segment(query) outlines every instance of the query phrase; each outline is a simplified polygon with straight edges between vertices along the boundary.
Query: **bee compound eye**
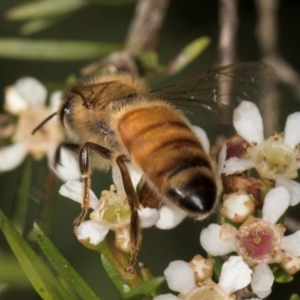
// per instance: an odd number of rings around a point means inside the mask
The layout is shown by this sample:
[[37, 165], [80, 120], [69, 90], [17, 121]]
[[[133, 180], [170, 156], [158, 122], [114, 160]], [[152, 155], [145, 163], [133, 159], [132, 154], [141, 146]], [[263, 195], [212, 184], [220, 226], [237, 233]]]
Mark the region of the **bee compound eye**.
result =
[[64, 124], [65, 118], [68, 114], [69, 115], [71, 110], [70, 109], [70, 101], [68, 100], [63, 106], [61, 109], [60, 114], [60, 119], [62, 124]]

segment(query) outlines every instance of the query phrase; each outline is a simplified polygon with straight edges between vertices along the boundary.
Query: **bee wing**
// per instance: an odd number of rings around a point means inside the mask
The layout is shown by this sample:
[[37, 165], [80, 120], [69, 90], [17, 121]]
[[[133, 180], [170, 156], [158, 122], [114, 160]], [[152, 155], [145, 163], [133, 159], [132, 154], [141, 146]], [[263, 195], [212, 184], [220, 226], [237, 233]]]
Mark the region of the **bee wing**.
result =
[[92, 106], [96, 108], [103, 109], [108, 103], [129, 97], [137, 95], [137, 90], [134, 88], [119, 81], [108, 81], [110, 82], [92, 83], [86, 83], [73, 87], [72, 92], [77, 93], [83, 100], [86, 106]]
[[246, 100], [258, 103], [267, 93], [273, 86], [276, 80], [276, 74], [274, 68], [262, 62], [248, 62], [229, 65], [212, 70], [193, 78], [153, 91], [159, 94], [162, 98], [171, 101], [181, 108], [184, 112], [205, 115], [221, 123], [228, 123], [232, 122], [232, 116], [234, 108], [242, 101]]

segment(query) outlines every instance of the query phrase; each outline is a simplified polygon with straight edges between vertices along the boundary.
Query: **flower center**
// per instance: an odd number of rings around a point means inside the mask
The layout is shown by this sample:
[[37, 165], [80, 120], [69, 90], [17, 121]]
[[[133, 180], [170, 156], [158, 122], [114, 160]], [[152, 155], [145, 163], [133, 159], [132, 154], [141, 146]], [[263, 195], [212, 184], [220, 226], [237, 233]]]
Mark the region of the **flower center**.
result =
[[265, 262], [266, 263], [279, 262], [282, 258], [282, 253], [280, 243], [283, 233], [280, 229], [277, 224], [272, 224], [263, 220], [254, 218], [255, 217], [249, 217], [246, 221], [240, 228], [238, 233], [236, 237], [237, 239], [237, 251], [239, 255], [243, 257], [244, 261], [250, 266]]
[[101, 200], [101, 205], [91, 213], [90, 218], [96, 221], [102, 221], [110, 224], [111, 228], [113, 229], [124, 226], [129, 224], [130, 220], [131, 213], [129, 205], [125, 196], [118, 195], [112, 191], [103, 191], [101, 197], [100, 202]]
[[282, 135], [278, 134], [274, 134], [267, 140], [262, 144], [257, 147], [252, 148], [250, 151], [250, 155], [257, 163], [257, 171], [259, 172], [260, 176], [264, 178], [275, 179], [276, 176], [287, 176], [293, 178], [297, 169], [296, 159], [297, 159], [295, 151], [283, 144], [283, 139]]
[[273, 245], [273, 241], [272, 237], [269, 232], [265, 231], [257, 232], [253, 231], [255, 232], [250, 232], [247, 236], [243, 237], [242, 242], [248, 255], [252, 257], [257, 259], [261, 259], [266, 255], [267, 255], [272, 251]]
[[262, 239], [261, 237], [254, 237], [253, 240], [254, 244], [259, 245], [261, 243]]
[[198, 299], [205, 300], [231, 300], [235, 299], [228, 295], [217, 285], [214, 282], [206, 283], [205, 282], [200, 284], [200, 286], [196, 288], [192, 291], [183, 299], [188, 300], [200, 300]]
[[279, 147], [276, 145], [267, 145], [261, 149], [258, 153], [257, 157], [257, 161], [258, 163], [267, 164], [270, 170], [271, 171], [280, 175], [285, 174], [286, 172], [287, 167], [293, 162], [293, 153], [292, 153], [283, 147]]
[[39, 108], [25, 111], [21, 114], [20, 114], [18, 123], [14, 137], [14, 141], [23, 143], [26, 147], [29, 152], [37, 159], [41, 159], [48, 150], [56, 146], [62, 139], [62, 133], [59, 124], [56, 119], [52, 119], [48, 122], [42, 127], [32, 136], [32, 130], [43, 120], [50, 115], [51, 111], [47, 108]]

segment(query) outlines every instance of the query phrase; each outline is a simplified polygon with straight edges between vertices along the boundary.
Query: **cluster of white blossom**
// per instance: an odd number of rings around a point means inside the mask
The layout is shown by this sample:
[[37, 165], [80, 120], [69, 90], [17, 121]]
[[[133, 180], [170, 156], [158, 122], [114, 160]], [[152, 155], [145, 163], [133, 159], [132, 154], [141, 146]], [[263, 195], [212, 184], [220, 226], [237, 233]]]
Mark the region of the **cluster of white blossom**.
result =
[[[293, 274], [300, 270], [300, 231], [284, 237], [285, 227], [278, 221], [290, 206], [294, 206], [300, 202], [300, 184], [293, 180], [297, 175], [297, 171], [300, 166], [300, 154], [299, 150], [300, 134], [298, 129], [300, 125], [300, 113], [298, 112], [290, 115], [287, 120], [284, 133], [280, 134], [274, 134], [268, 139], [264, 139], [262, 118], [257, 108], [253, 103], [244, 101], [235, 109], [233, 123], [238, 135], [227, 141], [227, 157], [222, 171], [225, 191], [220, 212], [231, 224], [225, 221], [222, 225], [216, 224], [211, 224], [200, 233], [200, 242], [203, 248], [212, 256], [221, 256], [236, 252], [252, 270], [251, 289], [260, 299], [267, 297], [271, 292], [274, 276], [269, 265], [276, 263], [289, 274]], [[255, 179], [251, 177], [251, 168], [256, 168], [259, 178]], [[261, 208], [261, 217], [255, 217], [257, 208]]]
[[[272, 134], [270, 138], [264, 139], [262, 118], [255, 104], [245, 101], [235, 109], [233, 122], [237, 135], [226, 141], [224, 147], [219, 151], [218, 174], [222, 178], [224, 189], [219, 213], [223, 216], [221, 224], [211, 224], [200, 233], [200, 244], [210, 256], [224, 256], [236, 252], [223, 265], [218, 284], [212, 280], [213, 268], [213, 261], [197, 256], [189, 263], [181, 261], [171, 262], [165, 272], [165, 276], [170, 289], [180, 294], [178, 295], [168, 294], [155, 297], [155, 300], [188, 299], [234, 299], [233, 292], [250, 285], [252, 292], [261, 300], [271, 293], [274, 277], [270, 264], [278, 264], [287, 274], [294, 274], [300, 270], [300, 231], [284, 236], [285, 230], [281, 218], [289, 207], [297, 205], [300, 201], [300, 184], [294, 180], [297, 176], [297, 171], [300, 166], [300, 112], [292, 114], [288, 117], [284, 132], [280, 134]], [[31, 135], [32, 129], [58, 108], [59, 91], [50, 96], [50, 106], [45, 106], [46, 90], [35, 78], [22, 78], [5, 91], [5, 111], [17, 117], [17, 122], [9, 132], [13, 144], [0, 148], [0, 171], [7, 171], [19, 165], [27, 154], [31, 154], [38, 160], [47, 153], [50, 166], [53, 164], [56, 147], [62, 140], [59, 124], [55, 117], [44, 125], [34, 136]], [[118, 167], [114, 165], [113, 170], [113, 178], [114, 184], [109, 191], [103, 191], [99, 200], [90, 190], [90, 208], [94, 210], [90, 215], [90, 220], [82, 223], [75, 232], [79, 240], [95, 245], [104, 240], [109, 230], [114, 230], [116, 238], [116, 246], [123, 251], [130, 252], [130, 210]], [[140, 207], [139, 216], [142, 229], [155, 225], [161, 229], [170, 229], [176, 226], [188, 215], [171, 203], [167, 202], [156, 208]], [[59, 193], [81, 204], [83, 196], [83, 183], [75, 179], [79, 178], [78, 164], [73, 157], [62, 152], [62, 165], [56, 171], [63, 180], [68, 180], [60, 189]], [[132, 164], [128, 164], [133, 186], [137, 188], [143, 173]], [[193, 130], [200, 140], [207, 155], [210, 147], [207, 136], [202, 129], [194, 126]], [[251, 177], [253, 168], [257, 171], [259, 178]], [[256, 214], [261, 209], [261, 218]]]
[[27, 155], [31, 154], [37, 161], [47, 155], [49, 165], [63, 181], [80, 178], [80, 174], [77, 160], [64, 149], [61, 150], [61, 164], [53, 168], [55, 153], [58, 146], [61, 142], [63, 138], [62, 132], [56, 115], [50, 120], [39, 130], [32, 136], [32, 132], [38, 125], [53, 113], [57, 111], [60, 103], [60, 90], [50, 94], [49, 105], [46, 105], [47, 95], [47, 90], [38, 80], [32, 77], [23, 77], [16, 81], [16, 83], [10, 86], [5, 89], [5, 95], [4, 110], [8, 113], [0, 115], [0, 118], [7, 118], [8, 115], [15, 117], [17, 121], [6, 125], [0, 133], [0, 138], [9, 140], [10, 144], [0, 148], [0, 172], [5, 172], [13, 169], [20, 165]]

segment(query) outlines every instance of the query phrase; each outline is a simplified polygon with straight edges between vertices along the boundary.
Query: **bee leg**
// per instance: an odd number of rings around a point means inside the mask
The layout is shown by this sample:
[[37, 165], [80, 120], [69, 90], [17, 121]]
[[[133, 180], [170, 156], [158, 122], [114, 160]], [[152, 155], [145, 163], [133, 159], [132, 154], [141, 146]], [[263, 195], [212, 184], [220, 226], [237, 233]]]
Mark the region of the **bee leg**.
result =
[[55, 153], [54, 162], [54, 168], [58, 167], [56, 166], [58, 165], [62, 165], [61, 160], [61, 149], [64, 148], [65, 148], [74, 152], [78, 153], [80, 149], [80, 146], [76, 144], [68, 143], [61, 143], [57, 148]]
[[125, 191], [131, 211], [130, 230], [131, 254], [131, 258], [129, 264], [127, 268], [127, 272], [132, 274], [134, 271], [134, 266], [136, 262], [138, 250], [139, 237], [140, 229], [138, 212], [139, 206], [139, 200], [131, 180], [130, 174], [126, 166], [126, 158], [123, 154], [117, 157], [116, 161], [118, 165], [120, 170]]
[[111, 156], [111, 151], [108, 149], [96, 144], [90, 142], [86, 142], [80, 150], [79, 155], [79, 163], [81, 175], [83, 179], [84, 185], [84, 195], [83, 199], [81, 212], [79, 216], [74, 220], [74, 226], [76, 227], [80, 225], [85, 217], [87, 213], [89, 207], [90, 197], [89, 192], [90, 194], [91, 181], [90, 177], [89, 154], [89, 150], [95, 151], [98, 154], [104, 158], [109, 159]]

